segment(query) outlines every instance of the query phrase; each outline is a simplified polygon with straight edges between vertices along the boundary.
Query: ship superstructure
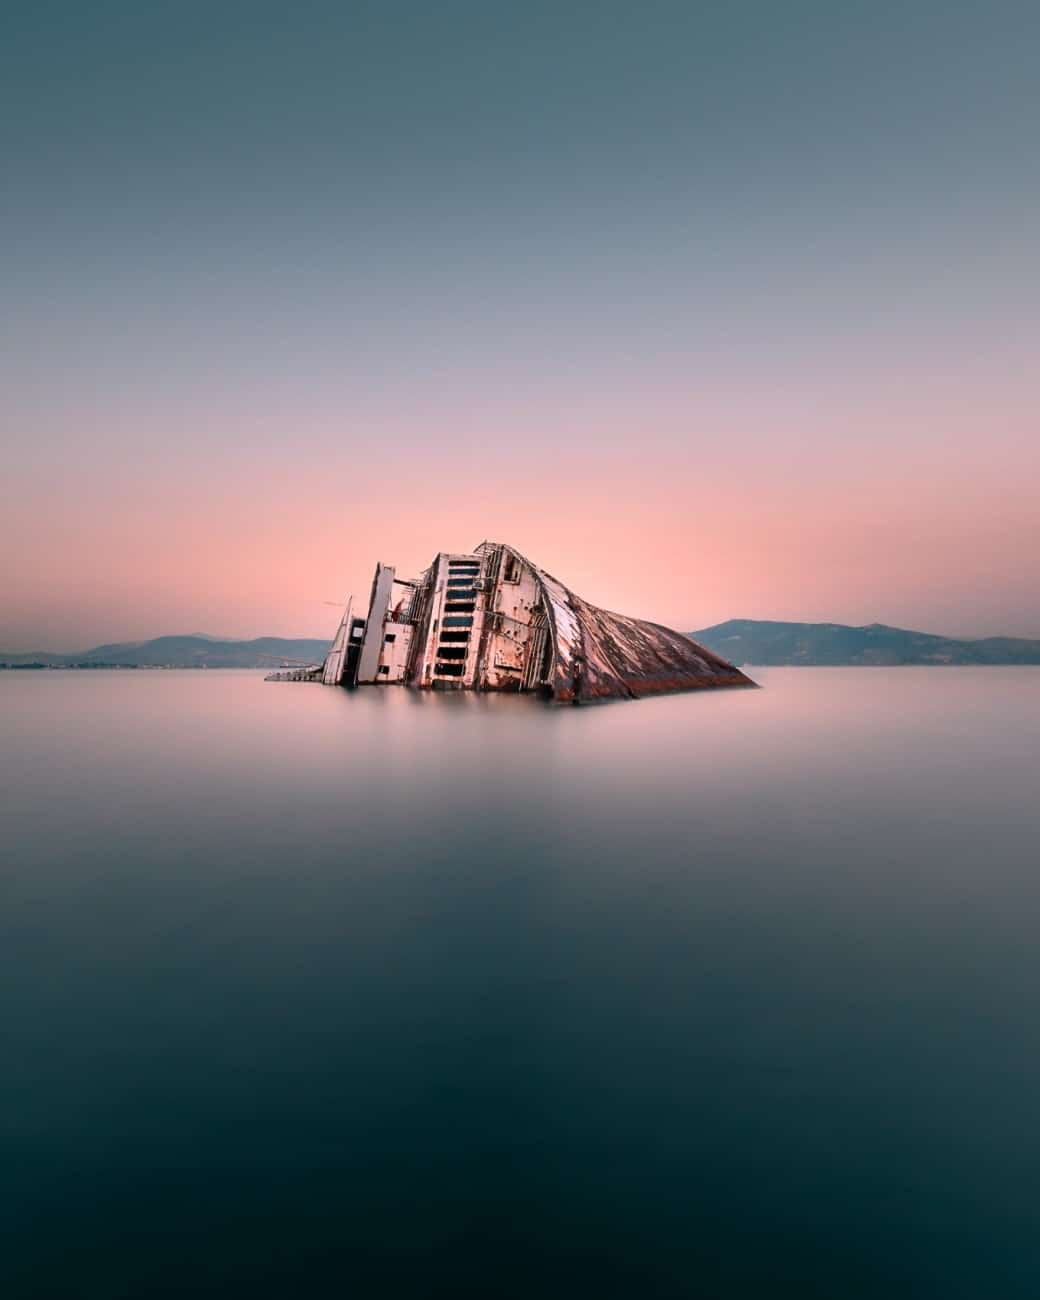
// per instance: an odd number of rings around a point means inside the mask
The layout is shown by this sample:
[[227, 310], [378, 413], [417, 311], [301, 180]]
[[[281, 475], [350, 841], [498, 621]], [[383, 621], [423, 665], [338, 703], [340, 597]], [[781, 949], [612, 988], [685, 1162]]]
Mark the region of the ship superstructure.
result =
[[564, 702], [620, 697], [631, 698], [668, 691], [754, 684], [742, 672], [690, 638], [660, 625], [605, 611], [585, 601], [507, 544], [484, 541], [470, 553], [441, 552], [417, 579], [401, 579], [390, 565], [377, 564], [366, 613], [359, 616], [350, 600], [325, 662], [311, 673], [273, 674], [274, 678], [320, 680], [326, 684], [349, 686], [401, 684], [419, 689], [537, 692]]

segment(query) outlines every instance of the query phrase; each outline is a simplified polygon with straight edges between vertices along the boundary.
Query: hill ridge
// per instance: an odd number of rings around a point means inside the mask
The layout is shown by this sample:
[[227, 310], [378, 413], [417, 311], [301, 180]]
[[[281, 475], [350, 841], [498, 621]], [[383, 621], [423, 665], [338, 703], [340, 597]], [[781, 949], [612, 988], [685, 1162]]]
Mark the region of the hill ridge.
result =
[[695, 640], [737, 664], [769, 666], [794, 665], [815, 666], [983, 665], [1040, 664], [1040, 640], [997, 636], [974, 639], [955, 638], [876, 623], [861, 625], [733, 619], [688, 634]]
[[313, 638], [285, 638], [264, 636], [246, 640], [222, 640], [199, 634], [162, 636], [142, 641], [107, 643], [87, 650], [61, 654], [34, 652], [13, 654], [0, 651], [0, 667], [241, 667], [272, 668], [282, 661], [320, 663], [328, 647], [328, 640]]

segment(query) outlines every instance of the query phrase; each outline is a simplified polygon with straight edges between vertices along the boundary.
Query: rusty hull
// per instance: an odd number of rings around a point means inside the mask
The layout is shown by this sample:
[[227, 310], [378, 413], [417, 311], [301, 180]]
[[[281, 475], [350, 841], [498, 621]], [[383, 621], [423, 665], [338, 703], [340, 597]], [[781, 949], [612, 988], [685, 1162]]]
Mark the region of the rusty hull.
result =
[[564, 703], [633, 698], [667, 692], [754, 685], [741, 671], [691, 639], [667, 627], [603, 610], [591, 605], [509, 545], [486, 541], [468, 553], [440, 552], [419, 579], [398, 579], [392, 566], [377, 565], [367, 617], [354, 617], [349, 604], [320, 676], [325, 683], [353, 686], [402, 684], [417, 689], [535, 692]]
[[660, 693], [734, 686], [755, 686], [754, 682], [734, 666], [686, 636], [667, 627], [600, 609], [575, 594], [550, 575], [539, 570], [554, 630], [554, 662], [551, 680], [547, 683], [555, 700], [576, 702], [620, 698], [635, 698]]

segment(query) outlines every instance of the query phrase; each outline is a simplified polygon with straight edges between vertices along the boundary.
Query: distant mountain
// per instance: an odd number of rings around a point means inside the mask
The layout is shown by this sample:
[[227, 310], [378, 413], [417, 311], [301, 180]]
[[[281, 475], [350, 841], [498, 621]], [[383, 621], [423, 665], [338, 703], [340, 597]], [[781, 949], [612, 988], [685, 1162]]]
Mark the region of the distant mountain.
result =
[[321, 663], [328, 648], [326, 640], [262, 637], [247, 641], [219, 640], [195, 633], [189, 636], [166, 636], [142, 642], [116, 643], [66, 655], [44, 653], [10, 654], [0, 653], [0, 667], [16, 668], [43, 667], [199, 667], [222, 668], [275, 668], [284, 662]]
[[688, 634], [695, 640], [737, 665], [766, 665], [843, 666], [1040, 664], [1040, 641], [1001, 637], [976, 640], [961, 640], [876, 624], [860, 627], [837, 624], [790, 623], [759, 620], [732, 620]]
[[[876, 624], [860, 627], [837, 624], [790, 623], [760, 620], [732, 620], [688, 634], [694, 639], [736, 665], [874, 666], [928, 664], [1040, 664], [1040, 640], [996, 637], [979, 640], [960, 640]], [[122, 667], [276, 668], [282, 664], [321, 664], [329, 645], [322, 639], [262, 637], [251, 640], [216, 639], [201, 633], [184, 636], [167, 636], [141, 642], [113, 643], [70, 654], [0, 652], [0, 668], [65, 667], [101, 668]]]

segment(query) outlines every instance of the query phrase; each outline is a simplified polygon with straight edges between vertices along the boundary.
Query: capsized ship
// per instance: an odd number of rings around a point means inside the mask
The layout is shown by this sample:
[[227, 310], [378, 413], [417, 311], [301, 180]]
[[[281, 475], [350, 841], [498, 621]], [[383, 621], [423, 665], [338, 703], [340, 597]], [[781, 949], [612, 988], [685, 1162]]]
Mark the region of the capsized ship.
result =
[[666, 627], [603, 610], [588, 603], [507, 544], [484, 541], [470, 554], [441, 552], [417, 579], [399, 578], [392, 566], [377, 564], [366, 614], [355, 613], [351, 598], [323, 666], [272, 674], [268, 680], [307, 680], [345, 686], [400, 684], [419, 689], [535, 692], [562, 702], [638, 697], [670, 691], [754, 685], [741, 671], [703, 646]]

